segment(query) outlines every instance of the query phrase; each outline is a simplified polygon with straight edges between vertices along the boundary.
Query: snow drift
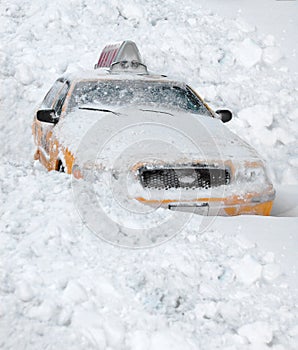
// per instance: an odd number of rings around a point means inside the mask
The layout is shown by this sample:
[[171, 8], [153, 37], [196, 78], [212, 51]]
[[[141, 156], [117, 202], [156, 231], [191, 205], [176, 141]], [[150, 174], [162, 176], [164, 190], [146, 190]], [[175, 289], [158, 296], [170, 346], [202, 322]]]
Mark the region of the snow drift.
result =
[[0, 253], [0, 347], [4, 349], [151, 349], [296, 349], [298, 341], [297, 294], [288, 286], [285, 274], [290, 273], [290, 265], [281, 265], [277, 256], [255, 245], [242, 235], [247, 230], [261, 237], [264, 231], [267, 238], [285, 232], [295, 237], [297, 218], [244, 218], [214, 219], [202, 233], [199, 217], [193, 217], [178, 235], [168, 243], [149, 250], [124, 250], [106, 244], [91, 233], [81, 221], [74, 207], [70, 178], [64, 174], [48, 173], [31, 160], [34, 151], [30, 127], [35, 109], [56, 78], [63, 73], [94, 66], [105, 43], [128, 39], [136, 42], [149, 69], [188, 81], [213, 107], [231, 107], [235, 116], [229, 127], [255, 147], [267, 162], [275, 184], [297, 184], [298, 86], [282, 65], [282, 59], [272, 38], [263, 36], [243, 21], [225, 19], [201, 9], [195, 0], [184, 3], [171, 0], [165, 5], [159, 1], [80, 0], [64, 1], [4, 1], [0, 2], [0, 81], [1, 154], [0, 179], [1, 192]]

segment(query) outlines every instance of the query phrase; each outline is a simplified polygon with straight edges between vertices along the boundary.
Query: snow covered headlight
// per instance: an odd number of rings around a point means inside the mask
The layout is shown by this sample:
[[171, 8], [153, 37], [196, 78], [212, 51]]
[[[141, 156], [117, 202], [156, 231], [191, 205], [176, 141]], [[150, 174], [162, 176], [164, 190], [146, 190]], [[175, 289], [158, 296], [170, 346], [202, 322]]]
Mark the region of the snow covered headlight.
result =
[[243, 164], [243, 166], [239, 167], [237, 172], [236, 173], [236, 178], [238, 182], [247, 183], [252, 183], [256, 182], [259, 183], [263, 183], [267, 182], [267, 177], [265, 169], [262, 163], [249, 163], [247, 164]]

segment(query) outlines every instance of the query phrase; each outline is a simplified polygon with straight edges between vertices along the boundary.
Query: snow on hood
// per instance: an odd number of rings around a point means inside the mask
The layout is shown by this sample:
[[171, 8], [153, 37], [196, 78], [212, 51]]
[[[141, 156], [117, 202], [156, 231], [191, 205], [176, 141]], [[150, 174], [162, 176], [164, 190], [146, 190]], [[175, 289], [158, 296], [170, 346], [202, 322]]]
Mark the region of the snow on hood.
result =
[[[73, 153], [79, 162], [83, 160], [88, 161], [95, 159], [106, 166], [115, 165], [115, 159], [118, 158], [118, 165], [124, 157], [134, 163], [143, 162], [165, 163], [174, 162], [183, 164], [195, 161], [206, 162], [221, 162], [230, 161], [235, 162], [260, 160], [255, 150], [227, 128], [219, 119], [172, 110], [165, 110], [144, 106], [139, 107], [128, 107], [114, 108], [110, 111], [92, 110], [78, 109], [64, 117], [55, 128], [54, 134], [62, 145]], [[83, 155], [84, 159], [78, 159]]]

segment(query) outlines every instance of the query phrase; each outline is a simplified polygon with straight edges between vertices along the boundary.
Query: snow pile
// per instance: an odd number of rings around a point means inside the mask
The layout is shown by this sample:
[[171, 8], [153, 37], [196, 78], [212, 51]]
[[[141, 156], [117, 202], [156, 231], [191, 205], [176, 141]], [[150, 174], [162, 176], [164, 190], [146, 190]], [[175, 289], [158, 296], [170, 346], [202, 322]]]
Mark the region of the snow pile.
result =
[[245, 284], [249, 285], [255, 282], [260, 279], [262, 272], [262, 266], [249, 255], [247, 255], [242, 258], [239, 264], [238, 262], [234, 268], [234, 271], [236, 275], [238, 280]]
[[235, 58], [237, 63], [248, 69], [259, 63], [262, 56], [262, 50], [255, 42], [248, 38], [246, 38], [240, 43], [234, 44], [234, 47], [232, 47], [232, 52]]
[[[75, 210], [70, 179], [67, 175], [47, 172], [31, 160], [34, 149], [30, 130], [34, 110], [57, 77], [64, 73], [93, 66], [103, 46], [108, 42], [130, 39], [136, 41], [144, 58], [150, 69], [186, 80], [217, 107], [230, 106], [236, 115], [230, 126], [257, 149], [268, 162], [276, 182], [297, 184], [297, 137], [298, 99], [297, 84], [279, 64], [280, 57], [272, 38], [262, 37], [251, 27], [239, 19], [235, 21], [223, 19], [201, 9], [194, 0], [186, 5], [174, 0], [168, 1], [166, 6], [158, 1], [103, 1], [83, 0], [40, 2], [3, 0], [0, 4], [0, 82], [1, 153], [0, 175], [0, 349], [145, 349], [250, 349], [296, 350], [298, 341], [297, 295], [287, 285], [285, 275], [288, 271], [282, 267], [277, 259], [241, 237], [245, 227], [259, 236], [264, 230], [270, 238], [286, 229], [294, 235], [298, 220], [291, 218], [254, 219], [249, 227], [247, 218], [211, 219], [205, 231], [201, 231], [201, 217], [192, 217], [175, 238], [166, 244], [148, 250], [125, 250], [106, 244], [88, 230]], [[111, 227], [102, 227], [108, 233]]]
[[[166, 244], [148, 250], [130, 250], [114, 247], [101, 241], [83, 225], [73, 205], [70, 179], [67, 175], [45, 172], [40, 167], [34, 168], [29, 165], [11, 163], [2, 167], [2, 173], [7, 175], [1, 181], [1, 192], [7, 191], [6, 207], [11, 209], [2, 213], [0, 242], [1, 265], [0, 280], [0, 292], [2, 303], [0, 318], [2, 336], [1, 347], [5, 349], [20, 349], [20, 343], [29, 344], [32, 349], [48, 348], [53, 349], [61, 348], [92, 349], [106, 348], [117, 349], [186, 349], [215, 348], [254, 349], [261, 344], [264, 349], [295, 349], [298, 339], [298, 333], [295, 327], [298, 321], [297, 300], [292, 297], [281, 272], [272, 274], [275, 259], [272, 254], [266, 254], [240, 236], [238, 231], [228, 234], [221, 232], [226, 219], [219, 219], [200, 234], [196, 233], [202, 220], [197, 216], [192, 217], [181, 233]], [[239, 227], [239, 218], [230, 218], [231, 227]]]
[[[41, 100], [55, 79], [62, 74], [80, 69], [92, 68], [98, 57], [100, 51], [106, 43], [130, 38], [136, 42], [149, 69], [174, 76], [190, 83], [215, 107], [230, 107], [236, 114], [229, 126], [257, 149], [268, 162], [273, 171], [273, 181], [281, 183], [297, 183], [297, 166], [290, 162], [297, 157], [297, 124], [298, 95], [297, 84], [279, 64], [281, 56], [271, 36], [263, 37], [240, 19], [234, 20], [224, 19], [201, 9], [194, 0], [189, 7], [174, 0], [169, 1], [165, 7], [156, 0], [149, 2], [124, 2], [116, 0], [97, 3], [90, 0], [76, 0], [69, 2], [60, 2], [56, 1], [37, 3], [16, 0], [12, 3], [4, 0], [0, 5], [2, 42], [0, 53], [0, 78], [5, 89], [0, 90], [2, 127], [1, 136], [7, 140], [1, 150], [1, 154], [14, 153], [15, 158], [24, 157], [29, 159], [32, 149], [30, 133], [30, 124], [34, 109]], [[273, 118], [270, 124], [259, 121]], [[252, 114], [247, 121], [247, 107]], [[286, 173], [280, 169], [288, 169], [290, 165], [291, 169]], [[244, 129], [248, 122], [250, 127]], [[256, 117], [258, 122], [254, 124]]]
[[[267, 344], [271, 343], [273, 336], [272, 326], [265, 322], [256, 322], [252, 324], [247, 324], [243, 326], [238, 329], [238, 334], [242, 336], [247, 338], [250, 343], [255, 344]], [[262, 347], [265, 348], [267, 347]]]
[[239, 118], [245, 121], [249, 127], [253, 127], [258, 130], [264, 130], [264, 128], [269, 127], [272, 125], [273, 120], [273, 116], [269, 107], [265, 105], [254, 105], [256, 106], [246, 108], [241, 110], [238, 114]]

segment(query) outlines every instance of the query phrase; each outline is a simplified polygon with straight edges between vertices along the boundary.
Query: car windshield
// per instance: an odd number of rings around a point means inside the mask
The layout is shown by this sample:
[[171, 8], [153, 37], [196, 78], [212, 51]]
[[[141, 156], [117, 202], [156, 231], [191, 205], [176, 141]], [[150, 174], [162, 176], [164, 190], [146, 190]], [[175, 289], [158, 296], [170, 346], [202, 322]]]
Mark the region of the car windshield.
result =
[[83, 81], [76, 84], [68, 105], [68, 110], [84, 106], [92, 105], [92, 108], [99, 108], [106, 107], [132, 105], [148, 106], [154, 108], [176, 109], [210, 116], [211, 114], [201, 101], [196, 97], [188, 87], [184, 86], [179, 86], [174, 84], [161, 82], [150, 82], [125, 80], [117, 81]]

